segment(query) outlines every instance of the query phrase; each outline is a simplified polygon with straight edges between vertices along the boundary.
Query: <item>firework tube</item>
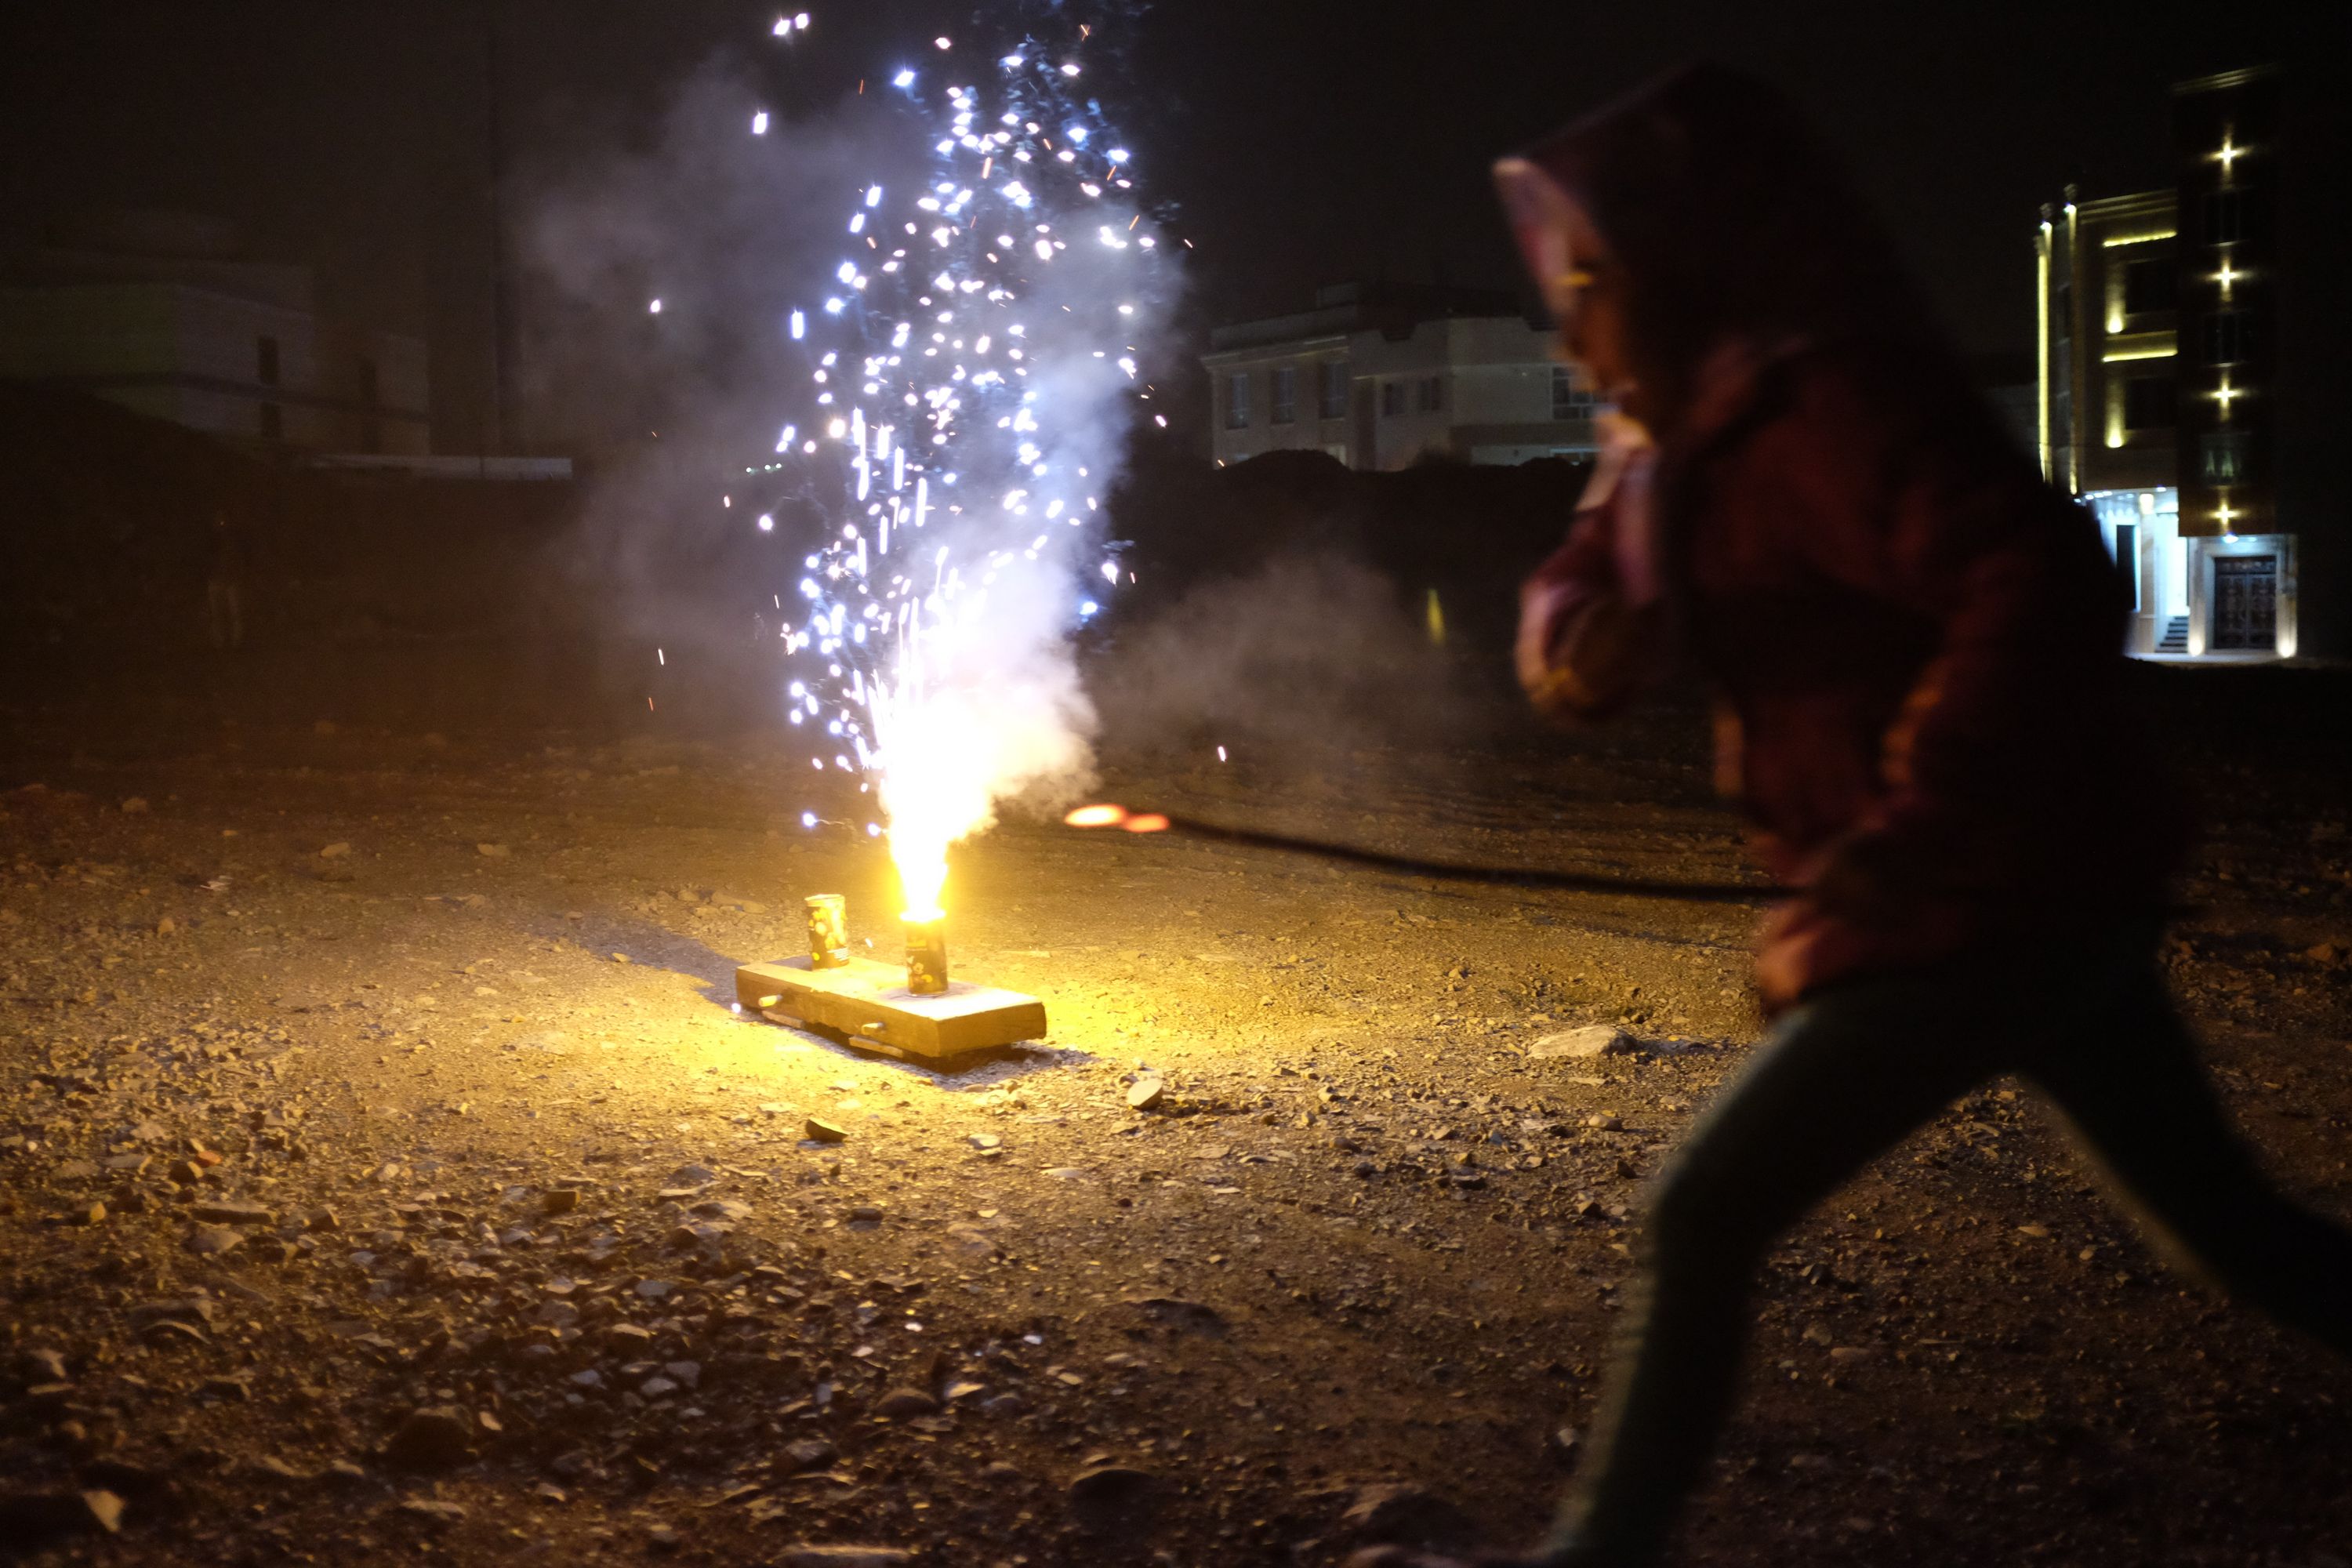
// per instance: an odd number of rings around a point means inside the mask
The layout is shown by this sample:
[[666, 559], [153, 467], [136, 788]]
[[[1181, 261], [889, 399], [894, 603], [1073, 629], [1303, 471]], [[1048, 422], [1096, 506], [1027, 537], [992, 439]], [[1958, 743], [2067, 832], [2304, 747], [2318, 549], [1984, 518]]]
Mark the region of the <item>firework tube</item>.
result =
[[928, 918], [908, 914], [901, 916], [905, 936], [908, 990], [918, 994], [940, 994], [949, 989], [949, 973], [943, 915], [933, 915]]
[[845, 924], [845, 896], [835, 894], [824, 894], [806, 897], [808, 941], [812, 966], [820, 970], [846, 966], [849, 955]]

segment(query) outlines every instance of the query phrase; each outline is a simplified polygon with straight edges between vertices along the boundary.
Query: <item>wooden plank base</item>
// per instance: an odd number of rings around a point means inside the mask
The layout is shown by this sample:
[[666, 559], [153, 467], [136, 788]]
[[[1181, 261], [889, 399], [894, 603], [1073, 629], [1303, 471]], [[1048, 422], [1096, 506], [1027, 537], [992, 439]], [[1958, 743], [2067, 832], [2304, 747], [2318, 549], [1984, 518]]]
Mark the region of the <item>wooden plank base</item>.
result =
[[743, 1007], [775, 1021], [866, 1040], [891, 1051], [934, 1059], [959, 1057], [1043, 1037], [1047, 1026], [1043, 1002], [1023, 994], [952, 979], [944, 994], [919, 994], [907, 989], [905, 968], [853, 956], [844, 967], [817, 970], [807, 957], [740, 966], [736, 974], [737, 998]]

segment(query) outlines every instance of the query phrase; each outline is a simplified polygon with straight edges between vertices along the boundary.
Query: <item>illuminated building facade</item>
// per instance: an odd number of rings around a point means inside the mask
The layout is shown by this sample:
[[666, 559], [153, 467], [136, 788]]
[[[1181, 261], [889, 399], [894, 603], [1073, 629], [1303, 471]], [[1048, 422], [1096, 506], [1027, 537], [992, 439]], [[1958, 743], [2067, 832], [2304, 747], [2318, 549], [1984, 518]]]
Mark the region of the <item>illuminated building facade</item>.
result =
[[223, 220], [171, 213], [102, 214], [62, 243], [0, 252], [0, 378], [77, 389], [152, 416], [274, 450], [415, 458], [429, 451], [429, 385], [425, 344], [412, 336], [354, 329], [317, 310], [308, 268], [246, 259], [233, 227]]
[[2284, 145], [2281, 77], [2269, 69], [2234, 72], [2177, 85], [2173, 99], [2175, 188], [2082, 201], [2070, 186], [2063, 205], [2044, 210], [2036, 240], [2039, 322], [2037, 442], [2045, 476], [2086, 501], [2135, 596], [2129, 652], [2165, 658], [2294, 657], [2300, 644], [2300, 524], [2280, 502], [2278, 356], [2285, 338], [2279, 297]]
[[1512, 465], [1545, 457], [1590, 458], [1597, 448], [1597, 403], [1552, 356], [1553, 331], [1520, 314], [1513, 295], [1418, 287], [1340, 285], [1319, 289], [1315, 310], [1215, 328], [1202, 363], [1212, 391], [1211, 456], [1228, 465], [1268, 451], [1317, 448], [1358, 469], [1388, 471], [1434, 456], [1478, 464]]

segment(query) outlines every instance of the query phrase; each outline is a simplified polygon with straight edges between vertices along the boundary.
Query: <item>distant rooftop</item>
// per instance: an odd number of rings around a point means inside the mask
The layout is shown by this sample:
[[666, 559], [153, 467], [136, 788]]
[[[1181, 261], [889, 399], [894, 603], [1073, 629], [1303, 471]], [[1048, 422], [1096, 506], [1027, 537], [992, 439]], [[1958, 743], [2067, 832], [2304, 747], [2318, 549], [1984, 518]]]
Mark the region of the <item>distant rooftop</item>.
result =
[[1317, 289], [1312, 310], [1223, 325], [1213, 329], [1209, 339], [1213, 352], [1378, 329], [1392, 338], [1407, 337], [1421, 322], [1449, 318], [1524, 318], [1526, 314], [1519, 298], [1510, 290], [1460, 288], [1443, 284], [1381, 281], [1329, 283]]

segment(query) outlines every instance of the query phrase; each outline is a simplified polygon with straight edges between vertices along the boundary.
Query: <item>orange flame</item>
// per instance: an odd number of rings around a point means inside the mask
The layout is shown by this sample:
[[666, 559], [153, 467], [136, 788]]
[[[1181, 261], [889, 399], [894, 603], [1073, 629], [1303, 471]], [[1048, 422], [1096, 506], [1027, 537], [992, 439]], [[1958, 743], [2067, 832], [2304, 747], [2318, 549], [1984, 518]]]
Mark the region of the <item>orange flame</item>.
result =
[[1066, 825], [1076, 828], [1087, 828], [1121, 826], [1129, 822], [1129, 813], [1124, 807], [1114, 804], [1098, 804], [1076, 808], [1067, 813], [1065, 818]]
[[1130, 815], [1121, 825], [1124, 830], [1130, 833], [1155, 833], [1168, 830], [1171, 826], [1170, 819], [1164, 815], [1154, 813]]

